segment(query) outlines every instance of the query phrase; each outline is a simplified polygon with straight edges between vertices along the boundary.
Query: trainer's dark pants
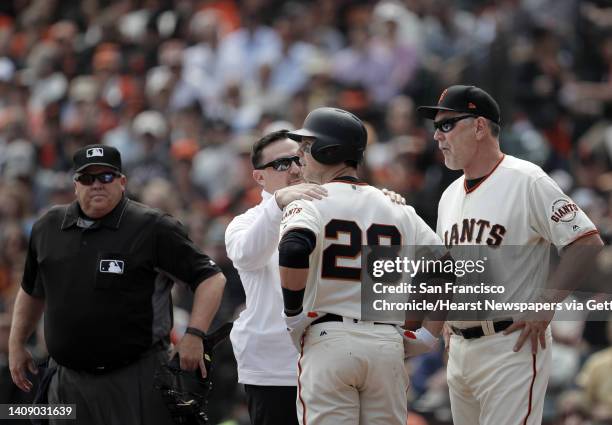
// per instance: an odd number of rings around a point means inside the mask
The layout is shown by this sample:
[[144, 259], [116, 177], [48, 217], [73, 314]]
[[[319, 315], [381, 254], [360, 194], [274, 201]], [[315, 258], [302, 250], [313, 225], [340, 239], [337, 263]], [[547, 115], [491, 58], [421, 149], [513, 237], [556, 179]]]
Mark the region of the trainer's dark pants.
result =
[[295, 386], [258, 386], [245, 384], [245, 390], [249, 413], [252, 425], [298, 425], [296, 409], [296, 402], [297, 390]]
[[166, 351], [162, 350], [153, 352], [136, 362], [123, 368], [101, 375], [97, 375], [73, 370], [60, 366], [50, 383], [48, 393], [48, 403], [76, 404], [76, 420], [49, 420], [50, 425], [175, 425], [159, 392], [153, 385], [153, 378], [158, 365], [168, 360]]

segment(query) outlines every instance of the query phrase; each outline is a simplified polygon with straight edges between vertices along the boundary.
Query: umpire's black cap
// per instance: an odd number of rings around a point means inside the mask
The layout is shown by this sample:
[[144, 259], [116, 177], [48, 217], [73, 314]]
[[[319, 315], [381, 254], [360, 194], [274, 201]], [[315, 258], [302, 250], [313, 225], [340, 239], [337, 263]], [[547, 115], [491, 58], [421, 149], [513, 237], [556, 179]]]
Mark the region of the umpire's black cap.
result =
[[425, 118], [433, 120], [439, 111], [452, 111], [465, 113], [484, 117], [492, 121], [497, 124], [501, 124], [501, 115], [499, 106], [495, 100], [485, 91], [475, 86], [455, 85], [444, 90], [439, 98], [437, 106], [421, 106], [417, 108], [418, 113]]
[[73, 161], [75, 172], [79, 172], [91, 165], [101, 165], [110, 167], [120, 172], [122, 167], [121, 156], [118, 150], [114, 147], [98, 144], [91, 145], [88, 145], [76, 151], [73, 157]]

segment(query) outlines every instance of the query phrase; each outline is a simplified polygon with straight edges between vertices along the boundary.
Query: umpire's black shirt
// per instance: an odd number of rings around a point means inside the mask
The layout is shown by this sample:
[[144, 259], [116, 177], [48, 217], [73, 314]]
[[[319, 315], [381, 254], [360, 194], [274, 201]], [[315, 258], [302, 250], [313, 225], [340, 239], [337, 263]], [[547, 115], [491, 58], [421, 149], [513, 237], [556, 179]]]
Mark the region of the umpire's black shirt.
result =
[[45, 339], [50, 354], [59, 364], [73, 369], [84, 370], [115, 366], [133, 360], [159, 342], [167, 341], [172, 323], [172, 306], [170, 292], [173, 280], [184, 282], [194, 290], [200, 282], [221, 270], [190, 241], [183, 226], [170, 216], [124, 197], [113, 211], [89, 227], [80, 216], [78, 202], [53, 208], [35, 223], [32, 230], [22, 285], [23, 290], [32, 296], [45, 299]]

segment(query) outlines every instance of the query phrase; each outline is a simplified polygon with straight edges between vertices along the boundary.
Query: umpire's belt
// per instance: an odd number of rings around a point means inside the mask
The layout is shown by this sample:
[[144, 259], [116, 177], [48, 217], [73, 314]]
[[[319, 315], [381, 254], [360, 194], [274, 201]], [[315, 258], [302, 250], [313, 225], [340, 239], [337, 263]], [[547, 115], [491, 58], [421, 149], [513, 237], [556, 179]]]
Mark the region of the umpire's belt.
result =
[[[332, 313], [328, 313], [318, 318], [311, 323], [311, 326], [317, 324], [327, 322], [343, 322], [345, 321], [343, 317]], [[377, 322], [373, 322], [374, 324], [379, 325], [389, 325], [393, 326], [393, 324], [389, 323]], [[354, 323], [358, 323], [361, 321], [360, 320], [352, 318], [348, 320], [350, 320]]]
[[124, 368], [135, 363], [144, 358], [154, 353], [165, 349], [165, 345], [161, 340], [144, 352], [127, 359], [124, 359], [103, 365], [87, 367], [81, 367], [75, 368], [67, 367], [70, 369], [95, 375], [104, 375]]
[[[489, 335], [500, 332], [506, 329], [513, 324], [513, 319], [503, 319], [505, 320], [493, 321], [494, 322], [488, 321], [484, 324], [477, 326], [464, 329], [458, 328], [454, 326], [451, 326], [451, 330], [456, 334], [466, 339], [474, 339], [479, 338], [485, 335]], [[487, 326], [488, 324], [492, 325], [492, 331], [486, 332], [484, 326]]]

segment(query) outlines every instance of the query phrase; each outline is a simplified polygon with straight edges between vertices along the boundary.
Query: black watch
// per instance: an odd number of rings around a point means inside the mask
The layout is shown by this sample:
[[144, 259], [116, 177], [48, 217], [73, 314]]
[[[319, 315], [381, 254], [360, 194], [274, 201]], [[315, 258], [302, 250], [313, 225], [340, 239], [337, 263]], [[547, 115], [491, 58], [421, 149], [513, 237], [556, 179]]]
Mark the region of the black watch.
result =
[[207, 336], [206, 332], [203, 331], [197, 328], [191, 327], [187, 327], [185, 331], [186, 334], [189, 334], [194, 335], [199, 337], [204, 341]]

